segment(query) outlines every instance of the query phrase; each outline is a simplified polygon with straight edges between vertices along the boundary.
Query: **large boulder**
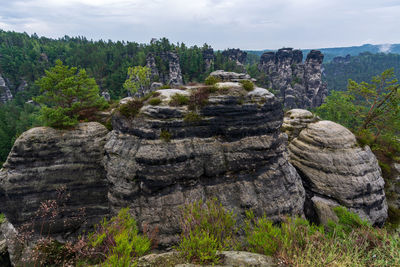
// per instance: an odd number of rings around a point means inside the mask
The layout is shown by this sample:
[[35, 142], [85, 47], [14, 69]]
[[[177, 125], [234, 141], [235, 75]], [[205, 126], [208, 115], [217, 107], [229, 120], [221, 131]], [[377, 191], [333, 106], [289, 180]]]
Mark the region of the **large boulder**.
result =
[[17, 231], [33, 231], [30, 235], [32, 239], [46, 235], [61, 240], [74, 236], [96, 223], [103, 217], [109, 214], [109, 209], [107, 195], [107, 182], [104, 169], [101, 164], [104, 154], [104, 147], [108, 130], [100, 123], [80, 123], [74, 130], [58, 130], [47, 127], [34, 128], [22, 134], [16, 141], [10, 153], [6, 162], [0, 172], [0, 200], [2, 204], [0, 211], [5, 214], [9, 222]]
[[382, 225], [385, 221], [387, 217], [387, 206], [384, 189], [384, 181], [376, 158], [368, 146], [360, 147], [357, 143], [355, 136], [349, 130], [342, 126], [330, 121], [321, 121], [308, 124], [293, 141], [289, 144], [290, 158], [291, 163], [295, 166], [302, 178], [309, 198], [316, 196], [330, 200], [346, 207], [371, 223], [378, 225]]
[[[251, 92], [235, 87], [210, 94], [203, 103], [207, 104], [192, 111], [186, 106], [169, 106], [171, 91], [159, 90], [162, 103], [157, 106], [143, 105], [137, 117], [130, 119], [116, 113], [112, 120], [114, 129], [110, 134], [106, 147], [105, 166], [110, 184], [109, 197], [112, 208], [115, 212], [122, 207], [128, 207], [141, 225], [146, 224], [148, 228], [158, 228], [161, 247], [170, 245], [177, 241], [180, 233], [179, 219], [181, 206], [194, 201], [218, 198], [226, 208], [235, 212], [240, 222], [244, 217], [247, 209], [253, 210], [256, 216], [266, 215], [271, 219], [277, 221], [286, 215], [303, 215], [304, 191], [300, 178], [295, 170], [288, 161], [286, 148], [287, 138], [280, 130], [283, 114], [281, 105], [277, 98], [265, 89], [259, 88]], [[178, 90], [174, 93], [188, 94], [201, 93], [206, 88], [191, 88], [192, 92]]]

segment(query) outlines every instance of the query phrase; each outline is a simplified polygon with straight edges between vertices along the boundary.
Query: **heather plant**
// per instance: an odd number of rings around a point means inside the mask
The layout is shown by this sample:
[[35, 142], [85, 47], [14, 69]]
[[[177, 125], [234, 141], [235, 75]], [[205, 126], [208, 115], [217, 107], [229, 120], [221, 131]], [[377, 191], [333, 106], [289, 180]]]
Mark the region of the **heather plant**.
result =
[[196, 90], [192, 92], [189, 98], [189, 109], [194, 110], [196, 110], [202, 107], [208, 103], [208, 99], [210, 92], [208, 88], [201, 87]]
[[226, 211], [215, 198], [204, 203], [201, 201], [195, 202], [182, 208], [181, 226], [182, 230], [182, 237], [180, 242], [178, 248], [186, 259], [192, 262], [207, 263], [218, 263], [217, 251], [232, 248], [236, 245], [235, 237], [238, 230], [236, 227], [236, 220], [233, 212]]
[[134, 118], [139, 112], [143, 105], [143, 103], [142, 101], [137, 99], [133, 99], [124, 104], [120, 105], [121, 106], [117, 109], [120, 113], [121, 114], [127, 118]]
[[135, 220], [129, 213], [129, 208], [121, 209], [117, 216], [110, 219], [111, 220], [104, 219], [100, 224], [95, 226], [95, 231], [88, 236], [89, 246], [94, 249], [93, 255], [99, 255], [103, 266], [133, 266], [135, 259], [145, 254], [150, 249], [151, 245], [150, 239], [146, 236], [140, 234]]

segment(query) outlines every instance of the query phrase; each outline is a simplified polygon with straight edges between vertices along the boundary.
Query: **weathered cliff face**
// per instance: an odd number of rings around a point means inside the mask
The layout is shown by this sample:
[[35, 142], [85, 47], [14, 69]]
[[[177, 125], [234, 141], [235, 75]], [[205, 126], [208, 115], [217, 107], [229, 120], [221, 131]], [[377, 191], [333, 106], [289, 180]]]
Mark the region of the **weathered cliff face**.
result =
[[57, 130], [46, 127], [34, 128], [24, 133], [17, 139], [7, 160], [0, 172], [0, 211], [5, 214], [10, 223], [19, 231], [29, 231], [33, 229], [33, 238], [40, 236], [41, 232], [53, 237], [66, 238], [76, 235], [79, 231], [98, 222], [101, 218], [109, 213], [107, 194], [107, 183], [104, 170], [101, 164], [104, 153], [104, 145], [106, 141], [107, 129], [99, 123], [81, 123], [75, 130]]
[[[264, 214], [274, 220], [278, 220], [284, 215], [303, 214], [304, 191], [299, 176], [288, 161], [286, 149], [287, 136], [280, 132], [283, 114], [280, 102], [265, 89], [257, 88], [249, 93], [241, 88], [239, 83], [227, 83], [231, 88], [229, 94], [211, 94], [208, 98], [208, 104], [198, 110], [199, 117], [192, 121], [183, 118], [190, 112], [187, 106], [173, 107], [167, 104], [171, 95], [178, 93], [190, 95], [190, 90], [203, 90], [195, 88], [185, 90], [158, 90], [163, 101], [159, 106], [144, 105], [135, 119], [129, 119], [117, 114], [113, 118], [113, 130], [110, 134], [105, 148], [106, 152], [104, 163], [110, 185], [109, 198], [112, 207], [115, 211], [128, 206], [140, 224], [146, 224], [159, 229], [160, 245], [164, 246], [178, 241], [180, 206], [193, 201], [218, 198], [224, 206], [238, 214], [239, 220], [243, 219], [245, 209], [252, 209], [257, 216]], [[170, 137], [171, 141], [165, 142], [166, 136]], [[224, 88], [224, 82], [217, 85]]]
[[307, 56], [305, 63], [302, 62], [303, 58], [302, 51], [289, 48], [278, 49], [277, 53], [271, 52], [267, 52], [262, 55], [258, 66], [259, 70], [267, 75], [269, 80], [269, 87], [279, 92], [281, 98], [284, 102], [285, 108], [308, 108], [320, 106], [327, 94], [327, 89], [326, 84], [322, 83], [322, 76], [321, 68], [323, 57], [321, 51], [312, 50]]
[[246, 62], [247, 56], [247, 52], [243, 51], [239, 49], [227, 49], [222, 52], [222, 56], [226, 58], [231, 61], [235, 62], [240, 72], [244, 72], [245, 71], [245, 67], [244, 66]]
[[[290, 156], [290, 162], [295, 166], [303, 180], [304, 185], [306, 189], [308, 202], [305, 208], [312, 211], [308, 205], [321, 206], [321, 204], [333, 206], [338, 205], [342, 205], [348, 208], [373, 224], [382, 225], [385, 221], [387, 217], [387, 206], [384, 189], [384, 181], [376, 158], [368, 146], [363, 148], [358, 146], [354, 135], [348, 130], [342, 126], [330, 121], [321, 121], [308, 124], [306, 128], [301, 131], [297, 138], [290, 142], [289, 146]], [[306, 214], [312, 217], [312, 214]]]
[[243, 73], [229, 72], [221, 70], [217, 70], [213, 72], [209, 75], [217, 78], [221, 81], [226, 82], [238, 82], [244, 80], [252, 80], [249, 74]]
[[6, 83], [5, 79], [3, 78], [1, 74], [0, 75], [0, 103], [5, 103], [12, 99], [13, 97], [11, 92], [9, 88]]
[[169, 80], [168, 84], [175, 86], [178, 86], [183, 84], [183, 80], [180, 66], [179, 57], [176, 53], [170, 52], [167, 53], [169, 65]]
[[283, 120], [282, 129], [288, 136], [289, 140], [290, 141], [297, 137], [303, 129], [307, 127], [308, 124], [319, 121], [318, 116], [317, 118], [314, 114], [307, 110], [301, 109], [293, 109], [286, 112]]
[[214, 63], [215, 55], [214, 57], [214, 52], [212, 48], [207, 49], [203, 50], [203, 53], [202, 53], [204, 61], [205, 61], [205, 67], [206, 71], [210, 70]]
[[163, 62], [168, 64], [168, 73], [164, 73], [160, 72], [156, 63], [155, 56], [151, 53], [148, 54], [146, 60], [146, 65], [151, 71], [151, 75], [152, 81], [157, 81], [174, 86], [178, 86], [183, 84], [183, 80], [180, 66], [179, 57], [176, 53], [172, 52], [168, 52], [166, 53], [162, 53], [159, 55]]

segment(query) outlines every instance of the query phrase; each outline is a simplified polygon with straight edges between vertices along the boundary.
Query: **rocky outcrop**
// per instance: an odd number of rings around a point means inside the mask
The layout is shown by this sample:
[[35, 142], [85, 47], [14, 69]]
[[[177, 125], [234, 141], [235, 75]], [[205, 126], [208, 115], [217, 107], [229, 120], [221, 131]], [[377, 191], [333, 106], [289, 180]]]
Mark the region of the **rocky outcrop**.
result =
[[79, 232], [96, 223], [103, 217], [109, 214], [107, 194], [108, 189], [104, 170], [101, 164], [104, 153], [104, 146], [106, 141], [107, 129], [99, 123], [81, 123], [73, 130], [57, 130], [46, 127], [34, 128], [24, 133], [17, 139], [7, 160], [0, 172], [0, 200], [2, 204], [0, 211], [5, 214], [8, 220], [19, 233], [34, 230], [30, 236], [34, 239], [46, 233], [46, 235], [60, 239], [76, 236]]
[[309, 123], [317, 122], [319, 119], [314, 114], [307, 110], [301, 109], [293, 109], [286, 112], [284, 118], [282, 126], [282, 130], [288, 135], [289, 141], [290, 141], [297, 137], [301, 131], [305, 128], [306, 128]]
[[237, 65], [242, 66], [245, 64], [247, 57], [247, 52], [243, 51], [239, 49], [227, 49], [222, 52], [222, 55], [232, 61], [236, 62]]
[[179, 57], [177, 53], [173, 52], [166, 52], [158, 55], [162, 62], [159, 64], [167, 64], [168, 68], [168, 73], [164, 73], [159, 71], [160, 65], [158, 67], [155, 59], [155, 55], [151, 53], [148, 54], [146, 60], [146, 65], [151, 71], [151, 80], [154, 82], [161, 82], [164, 84], [175, 86], [179, 86], [183, 84], [183, 80], [180, 65]]
[[252, 209], [257, 216], [265, 214], [271, 219], [279, 220], [283, 215], [303, 214], [304, 191], [299, 177], [294, 168], [288, 163], [286, 147], [287, 138], [280, 130], [282, 119], [282, 108], [280, 102], [265, 89], [257, 88], [251, 92], [244, 91], [237, 82], [237, 86], [223, 91], [227, 94], [213, 93], [208, 96], [207, 105], [197, 107], [197, 112], [188, 110], [188, 106], [175, 107], [167, 105], [172, 93], [204, 95], [204, 88], [194, 88], [190, 91], [178, 90], [158, 90], [162, 103], [157, 106], [144, 105], [135, 119], [129, 119], [117, 114], [112, 119], [114, 130], [109, 134], [104, 161], [108, 181], [110, 182], [109, 198], [113, 211], [128, 206], [140, 225], [146, 224], [151, 228], [158, 228], [161, 246], [169, 245], [177, 241], [180, 230], [179, 222], [180, 206], [193, 201], [218, 198], [227, 209], [235, 211], [240, 222], [243, 218], [246, 209]]
[[180, 66], [179, 57], [176, 53], [172, 52], [168, 52], [167, 55], [168, 55], [169, 69], [169, 79], [168, 84], [172, 85], [173, 86], [178, 86], [183, 84], [183, 80]]
[[307, 56], [305, 63], [302, 62], [303, 58], [302, 51], [289, 48], [284, 48], [274, 52], [267, 52], [262, 55], [258, 66], [259, 70], [267, 75], [268, 79], [267, 83], [269, 88], [276, 90], [279, 94], [286, 108], [311, 108], [321, 105], [328, 92], [326, 85], [322, 81], [322, 73], [321, 69], [323, 57], [321, 51], [312, 50]]
[[150, 70], [151, 76], [151, 80], [157, 82], [162, 81], [163, 79], [163, 77], [160, 77], [160, 74], [158, 70], [154, 55], [151, 53], [149, 53], [146, 58], [146, 68], [147, 66]]
[[221, 81], [226, 82], [238, 82], [244, 80], [252, 80], [249, 74], [243, 73], [229, 72], [222, 70], [217, 70], [211, 73], [210, 72], [210, 76], [213, 76], [217, 78]]
[[[220, 262], [219, 267], [270, 267], [277, 265], [272, 257], [259, 254], [242, 251], [222, 251], [217, 253], [217, 257], [220, 257]], [[161, 266], [166, 267], [210, 267], [216, 265], [201, 265], [191, 264], [185, 263], [186, 261], [179, 252], [166, 252], [168, 253], [156, 254], [152, 254], [141, 257], [138, 261], [138, 267], [157, 267]]]
[[7, 85], [5, 80], [0, 73], [0, 103], [5, 103], [11, 100], [12, 100], [13, 96], [11, 92], [9, 87]]
[[214, 57], [214, 52], [212, 48], [207, 48], [209, 49], [204, 49], [202, 53], [204, 62], [205, 62], [205, 70], [208, 71], [210, 70], [214, 63], [215, 55]]
[[373, 224], [382, 225], [385, 221], [387, 217], [387, 206], [384, 189], [384, 181], [376, 158], [368, 146], [358, 147], [355, 136], [348, 130], [342, 126], [330, 121], [321, 121], [308, 124], [293, 141], [289, 144], [290, 158], [291, 163], [295, 166], [303, 180], [307, 193], [307, 199], [317, 196], [321, 198], [330, 200], [346, 207], [359, 215]]

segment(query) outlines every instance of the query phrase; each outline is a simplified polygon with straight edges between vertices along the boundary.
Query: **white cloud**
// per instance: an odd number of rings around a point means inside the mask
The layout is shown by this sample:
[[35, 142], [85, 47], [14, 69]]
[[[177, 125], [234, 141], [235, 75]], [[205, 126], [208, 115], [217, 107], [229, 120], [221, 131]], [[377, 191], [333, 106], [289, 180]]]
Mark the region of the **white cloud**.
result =
[[371, 0], [279, 0], [198, 0], [194, 1], [180, 0], [36, 0], [22, 0], [6, 1], [0, 0], [0, 28], [31, 33], [53, 37], [84, 35], [89, 38], [100, 39], [126, 40], [142, 42], [147, 42], [153, 37], [166, 37], [174, 41], [200, 45], [206, 42], [219, 49], [230, 47], [239, 47], [243, 49], [253, 49], [276, 48], [287, 46], [299, 48], [311, 48], [362, 44], [363, 40], [369, 40], [373, 43], [400, 43], [399, 27], [400, 23], [397, 17], [400, 11], [400, 1], [388, 0], [375, 1]]

